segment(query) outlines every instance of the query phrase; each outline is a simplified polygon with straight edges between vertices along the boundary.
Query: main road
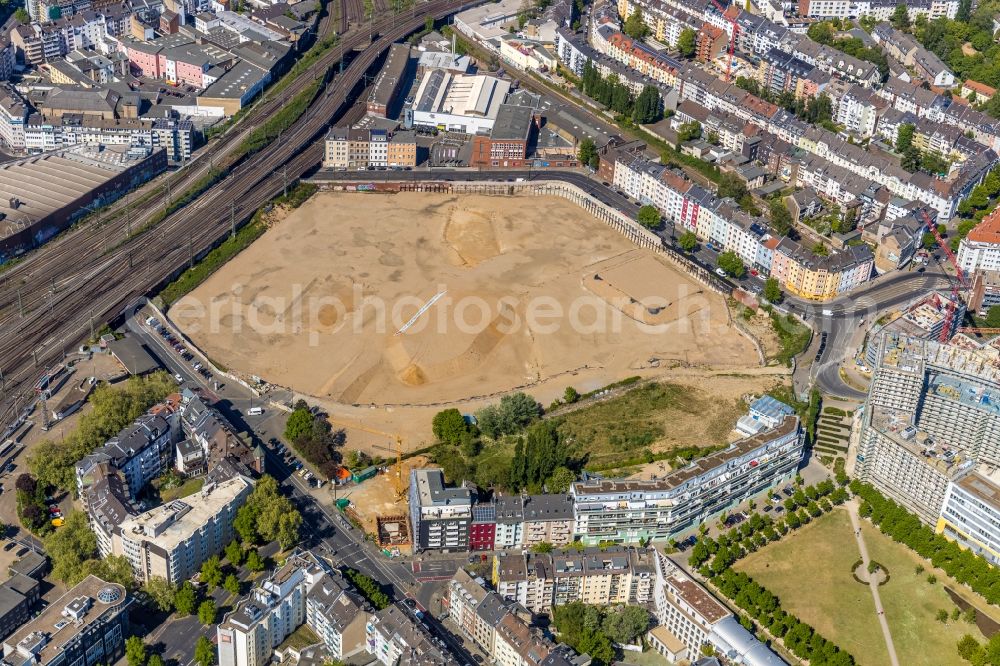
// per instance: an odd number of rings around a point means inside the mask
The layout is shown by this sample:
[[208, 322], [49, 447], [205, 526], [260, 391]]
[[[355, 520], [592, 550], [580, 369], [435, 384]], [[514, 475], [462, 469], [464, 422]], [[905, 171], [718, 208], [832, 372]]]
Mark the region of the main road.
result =
[[[0, 424], [13, 419], [14, 395], [26, 395], [44, 367], [58, 362], [69, 348], [88, 336], [95, 325], [115, 317], [127, 306], [193, 262], [194, 258], [224, 236], [233, 221], [244, 221], [271, 198], [281, 192], [286, 182], [296, 179], [320, 163], [323, 149], [315, 140], [354, 103], [353, 92], [391, 43], [420, 28], [428, 15], [438, 20], [475, 3], [457, 0], [431, 0], [418, 6], [408, 17], [395, 15], [373, 22], [370, 33], [376, 37], [369, 45], [369, 32], [354, 32], [323, 56], [275, 99], [265, 101], [258, 113], [263, 121], [266, 109], [277, 109], [292, 91], [326, 77], [334, 63], [357, 47], [362, 48], [341, 73], [333, 76], [309, 108], [281, 137], [260, 151], [245, 158], [217, 184], [193, 202], [147, 230], [109, 247], [100, 228], [95, 226], [58, 244], [53, 252], [41, 252], [10, 271], [0, 297], [0, 387], [3, 391]], [[151, 221], [156, 211], [147, 208], [144, 214], [127, 221], [134, 230]], [[248, 125], [235, 135], [243, 136], [252, 129]]]

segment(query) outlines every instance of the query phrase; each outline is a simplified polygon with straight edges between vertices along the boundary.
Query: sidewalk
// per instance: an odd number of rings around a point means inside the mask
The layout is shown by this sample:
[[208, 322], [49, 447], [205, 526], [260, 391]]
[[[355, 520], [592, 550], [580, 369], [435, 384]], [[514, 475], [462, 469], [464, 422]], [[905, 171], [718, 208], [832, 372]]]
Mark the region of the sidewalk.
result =
[[[869, 585], [873, 598], [878, 618], [886, 644], [892, 666], [899, 666], [899, 662], [880, 598], [877, 581], [874, 577], [869, 580]], [[845, 504], [853, 527], [855, 536], [862, 559], [862, 565], [866, 570], [870, 561], [865, 542], [861, 533], [857, 499], [853, 498]]]

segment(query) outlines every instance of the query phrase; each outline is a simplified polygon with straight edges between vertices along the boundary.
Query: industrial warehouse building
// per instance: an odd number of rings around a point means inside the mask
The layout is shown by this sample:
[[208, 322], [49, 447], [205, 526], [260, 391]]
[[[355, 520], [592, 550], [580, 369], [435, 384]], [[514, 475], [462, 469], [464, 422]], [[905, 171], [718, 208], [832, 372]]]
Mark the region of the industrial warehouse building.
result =
[[74, 147], [17, 160], [0, 165], [0, 264], [45, 242], [91, 210], [106, 204], [166, 169], [167, 157], [165, 150], [150, 151], [123, 146], [97, 147], [80, 145]]

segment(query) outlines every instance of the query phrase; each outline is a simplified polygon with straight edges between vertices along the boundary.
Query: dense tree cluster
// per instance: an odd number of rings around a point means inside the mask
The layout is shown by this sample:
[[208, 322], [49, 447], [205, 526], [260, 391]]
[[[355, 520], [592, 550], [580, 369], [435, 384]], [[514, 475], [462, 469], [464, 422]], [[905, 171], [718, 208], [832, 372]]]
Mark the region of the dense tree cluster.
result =
[[340, 430], [334, 431], [326, 417], [321, 414], [313, 414], [305, 402], [300, 399], [286, 422], [285, 437], [302, 457], [313, 465], [326, 479], [333, 479], [340, 465], [342, 458], [339, 448], [344, 444], [344, 433]]
[[132, 377], [122, 385], [111, 386], [104, 384], [99, 385], [88, 399], [93, 409], [80, 417], [77, 428], [60, 441], [44, 441], [37, 446], [28, 458], [28, 467], [43, 487], [55, 487], [67, 492], [76, 492], [75, 473], [76, 463], [102, 445], [154, 405], [177, 390], [176, 383], [165, 373], [159, 372], [145, 377]]
[[640, 124], [654, 123], [662, 117], [662, 101], [658, 90], [653, 86], [645, 86], [638, 97], [634, 97], [629, 87], [615, 73], [605, 77], [588, 61], [584, 66], [580, 83], [581, 91], [602, 105], [618, 114], [629, 117], [633, 121]]
[[475, 455], [478, 449], [474, 444], [479, 434], [478, 428], [468, 423], [459, 410], [454, 408], [450, 408], [437, 413], [432, 420], [432, 431], [435, 437], [441, 442], [455, 446], [461, 446], [470, 455]]
[[280, 494], [277, 483], [271, 476], [265, 475], [260, 478], [245, 505], [239, 509], [233, 523], [233, 527], [242, 540], [247, 543], [257, 543], [277, 540], [282, 548], [289, 548], [297, 543], [302, 522], [301, 515], [288, 498]]
[[595, 170], [599, 167], [600, 162], [600, 158], [593, 140], [589, 137], [584, 137], [580, 142], [577, 155], [578, 160], [581, 165], [585, 165]]
[[935, 533], [933, 529], [921, 522], [918, 517], [893, 501], [885, 497], [873, 487], [855, 480], [851, 482], [851, 491], [863, 500], [860, 509], [861, 516], [869, 518], [881, 531], [894, 540], [909, 547], [922, 557], [928, 559], [934, 566], [942, 569], [960, 583], [965, 584], [992, 604], [1000, 604], [1000, 570], [990, 566], [986, 561], [969, 550], [962, 550], [957, 543]]
[[626, 34], [635, 39], [642, 39], [646, 37], [650, 31], [644, 20], [642, 10], [640, 6], [635, 5], [626, 19], [624, 23], [623, 30]]
[[681, 56], [687, 58], [693, 58], [696, 52], [697, 40], [697, 32], [691, 28], [684, 28], [678, 37], [677, 46], [678, 51]]
[[810, 38], [819, 43], [830, 46], [855, 58], [875, 64], [883, 80], [888, 76], [889, 70], [887, 58], [880, 48], [876, 46], [868, 47], [860, 37], [840, 37], [836, 36], [835, 24], [830, 21], [821, 21], [811, 25], [807, 33]]
[[488, 406], [476, 412], [477, 425], [482, 434], [492, 439], [497, 439], [503, 436], [515, 434], [542, 415], [542, 406], [530, 396], [521, 392], [517, 392], [503, 396], [498, 404]]
[[721, 252], [717, 260], [718, 267], [729, 275], [738, 278], [742, 277], [745, 274], [746, 270], [743, 260], [733, 251]]
[[800, 119], [816, 125], [822, 126], [832, 131], [840, 130], [833, 121], [833, 106], [831, 98], [824, 93], [817, 96], [808, 98], [796, 97], [793, 91], [782, 91], [776, 94], [764, 87], [755, 79], [747, 77], [737, 77], [735, 84], [742, 89], [764, 100], [772, 103], [795, 115]]
[[557, 628], [559, 640], [574, 648], [577, 652], [589, 654], [596, 666], [607, 666], [613, 663], [615, 659], [614, 643], [623, 644], [630, 643], [648, 629], [650, 620], [648, 612], [642, 606], [629, 606], [614, 608], [605, 608], [587, 605], [579, 601], [553, 607], [552, 619]]
[[17, 515], [23, 527], [36, 534], [46, 534], [52, 531], [46, 499], [47, 494], [45, 486], [37, 482], [30, 474], [22, 473], [17, 478], [15, 483]]
[[514, 456], [511, 466], [509, 486], [514, 491], [524, 489], [534, 492], [539, 492], [543, 485], [558, 468], [565, 467], [567, 459], [565, 447], [560, 444], [558, 432], [552, 422], [538, 422], [529, 427], [523, 440], [519, 439], [515, 446]]
[[64, 525], [43, 540], [45, 549], [52, 562], [52, 576], [69, 586], [75, 585], [92, 573], [105, 580], [118, 583], [131, 590], [135, 584], [132, 568], [127, 559], [122, 556], [110, 556], [102, 558], [98, 557], [96, 537], [90, 528], [86, 515], [80, 511], [70, 511], [66, 516]]
[[373, 579], [353, 569], [348, 568], [344, 573], [347, 578], [374, 607], [379, 610], [386, 608], [391, 602], [389, 597]]

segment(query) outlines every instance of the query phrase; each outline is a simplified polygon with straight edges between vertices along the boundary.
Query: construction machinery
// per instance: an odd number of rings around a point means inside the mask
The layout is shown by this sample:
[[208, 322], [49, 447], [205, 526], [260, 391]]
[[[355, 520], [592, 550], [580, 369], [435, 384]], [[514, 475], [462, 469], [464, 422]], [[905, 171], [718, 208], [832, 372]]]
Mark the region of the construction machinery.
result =
[[732, 68], [735, 50], [735, 46], [737, 35], [739, 30], [739, 26], [735, 18], [731, 17], [727, 14], [727, 10], [735, 8], [735, 5], [725, 8], [716, 0], [711, 1], [720, 12], [724, 20], [730, 23], [731, 27], [728, 49], [728, 61], [725, 76], [725, 80], [728, 84], [731, 80]]

